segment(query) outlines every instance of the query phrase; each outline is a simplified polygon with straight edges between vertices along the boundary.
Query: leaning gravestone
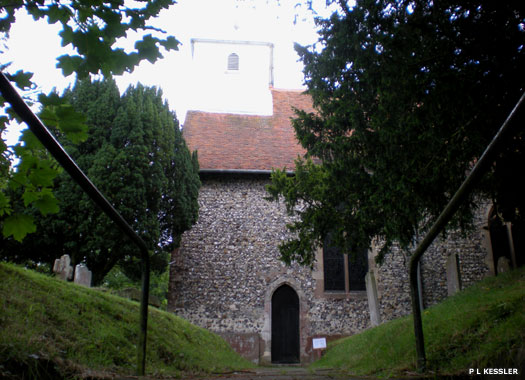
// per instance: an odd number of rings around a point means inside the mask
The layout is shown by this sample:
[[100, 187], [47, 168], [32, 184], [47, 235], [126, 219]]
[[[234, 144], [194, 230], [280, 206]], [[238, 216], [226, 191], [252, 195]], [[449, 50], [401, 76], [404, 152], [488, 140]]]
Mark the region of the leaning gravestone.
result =
[[497, 273], [500, 274], [507, 272], [511, 269], [511, 267], [510, 260], [506, 257], [502, 256], [498, 258], [497, 265]]
[[79, 264], [75, 266], [75, 270], [74, 281], [77, 284], [89, 287], [91, 287], [92, 276], [92, 272], [83, 264]]
[[73, 271], [73, 267], [70, 265], [71, 261], [69, 255], [63, 255], [60, 259], [56, 259], [54, 263], [53, 270], [54, 273], [61, 279], [66, 281], [72, 279]]

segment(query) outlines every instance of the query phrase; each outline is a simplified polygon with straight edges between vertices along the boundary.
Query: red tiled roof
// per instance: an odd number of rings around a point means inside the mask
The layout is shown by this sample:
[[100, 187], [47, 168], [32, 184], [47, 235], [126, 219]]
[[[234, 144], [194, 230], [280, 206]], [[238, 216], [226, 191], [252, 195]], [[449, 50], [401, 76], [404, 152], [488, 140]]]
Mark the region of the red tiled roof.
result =
[[298, 143], [290, 119], [295, 116], [292, 107], [313, 112], [311, 98], [301, 91], [280, 90], [272, 89], [273, 105], [273, 116], [259, 116], [219, 113], [210, 113], [199, 111], [188, 111], [183, 129], [183, 134], [190, 151], [197, 150], [201, 169], [239, 170], [270, 170], [274, 168], [286, 168], [290, 170], [294, 168], [294, 160], [299, 156], [304, 155], [305, 151]]

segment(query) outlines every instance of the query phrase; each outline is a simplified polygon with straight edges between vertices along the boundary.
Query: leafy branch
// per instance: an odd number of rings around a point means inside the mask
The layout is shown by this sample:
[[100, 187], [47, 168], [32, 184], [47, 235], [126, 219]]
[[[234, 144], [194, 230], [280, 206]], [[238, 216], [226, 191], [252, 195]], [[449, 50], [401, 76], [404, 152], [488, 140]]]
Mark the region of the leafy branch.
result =
[[[0, 37], [5, 41], [9, 39], [9, 33], [16, 20], [16, 13], [25, 10], [35, 21], [45, 18], [48, 24], [61, 24], [61, 43], [63, 47], [71, 47], [75, 53], [57, 56], [57, 64], [65, 77], [75, 73], [78, 79], [100, 74], [107, 77], [133, 71], [144, 59], [152, 63], [162, 58], [164, 52], [178, 49], [179, 42], [172, 36], [167, 36], [163, 30], [148, 24], [155, 16], [175, 2], [170, 0], [157, 0], [134, 2], [134, 8], [123, 1], [76, 0], [56, 1], [33, 0], [29, 1], [14, 1], [3, 5], [0, 21]], [[13, 206], [14, 198], [8, 193], [21, 188], [25, 207], [34, 207], [44, 214], [58, 212], [58, 205], [51, 189], [53, 180], [59, 172], [58, 167], [28, 130], [23, 134], [15, 147], [8, 147], [4, 139], [0, 139], [0, 209], [0, 219], [3, 235], [21, 241], [27, 233], [35, 231], [33, 216], [23, 210], [15, 210]], [[87, 129], [84, 116], [75, 111], [56, 94], [40, 95], [38, 101], [41, 107], [40, 116], [47, 127], [76, 143], [84, 141], [87, 137]], [[24, 94], [39, 87], [32, 80], [33, 74], [22, 70], [12, 73], [8, 72], [9, 65], [2, 65], [0, 68]], [[7, 130], [8, 124], [19, 121], [16, 115], [0, 96], [0, 134]], [[126, 38], [131, 30], [139, 35], [132, 51], [126, 52], [118, 43]], [[18, 160], [17, 167], [12, 167], [13, 159]]]

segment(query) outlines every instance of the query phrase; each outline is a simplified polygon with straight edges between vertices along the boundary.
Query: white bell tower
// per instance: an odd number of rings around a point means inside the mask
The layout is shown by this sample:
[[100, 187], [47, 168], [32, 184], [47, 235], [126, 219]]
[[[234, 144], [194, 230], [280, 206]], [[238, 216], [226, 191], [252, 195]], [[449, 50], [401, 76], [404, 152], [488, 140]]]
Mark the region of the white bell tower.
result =
[[219, 40], [213, 39], [195, 38], [191, 40], [192, 65], [191, 70], [193, 79], [189, 109], [209, 112], [263, 115], [272, 115], [272, 98], [270, 90], [273, 85], [273, 59], [274, 47], [273, 43], [254, 41]]

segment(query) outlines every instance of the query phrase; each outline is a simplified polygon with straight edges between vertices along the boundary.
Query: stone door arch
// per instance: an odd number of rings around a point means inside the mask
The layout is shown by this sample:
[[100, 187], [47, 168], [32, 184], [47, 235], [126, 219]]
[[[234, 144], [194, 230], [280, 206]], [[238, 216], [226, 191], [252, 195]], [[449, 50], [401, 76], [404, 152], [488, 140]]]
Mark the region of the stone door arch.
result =
[[272, 363], [298, 363], [300, 360], [300, 312], [299, 297], [293, 288], [285, 284], [275, 290], [272, 296], [271, 349], [271, 359]]

